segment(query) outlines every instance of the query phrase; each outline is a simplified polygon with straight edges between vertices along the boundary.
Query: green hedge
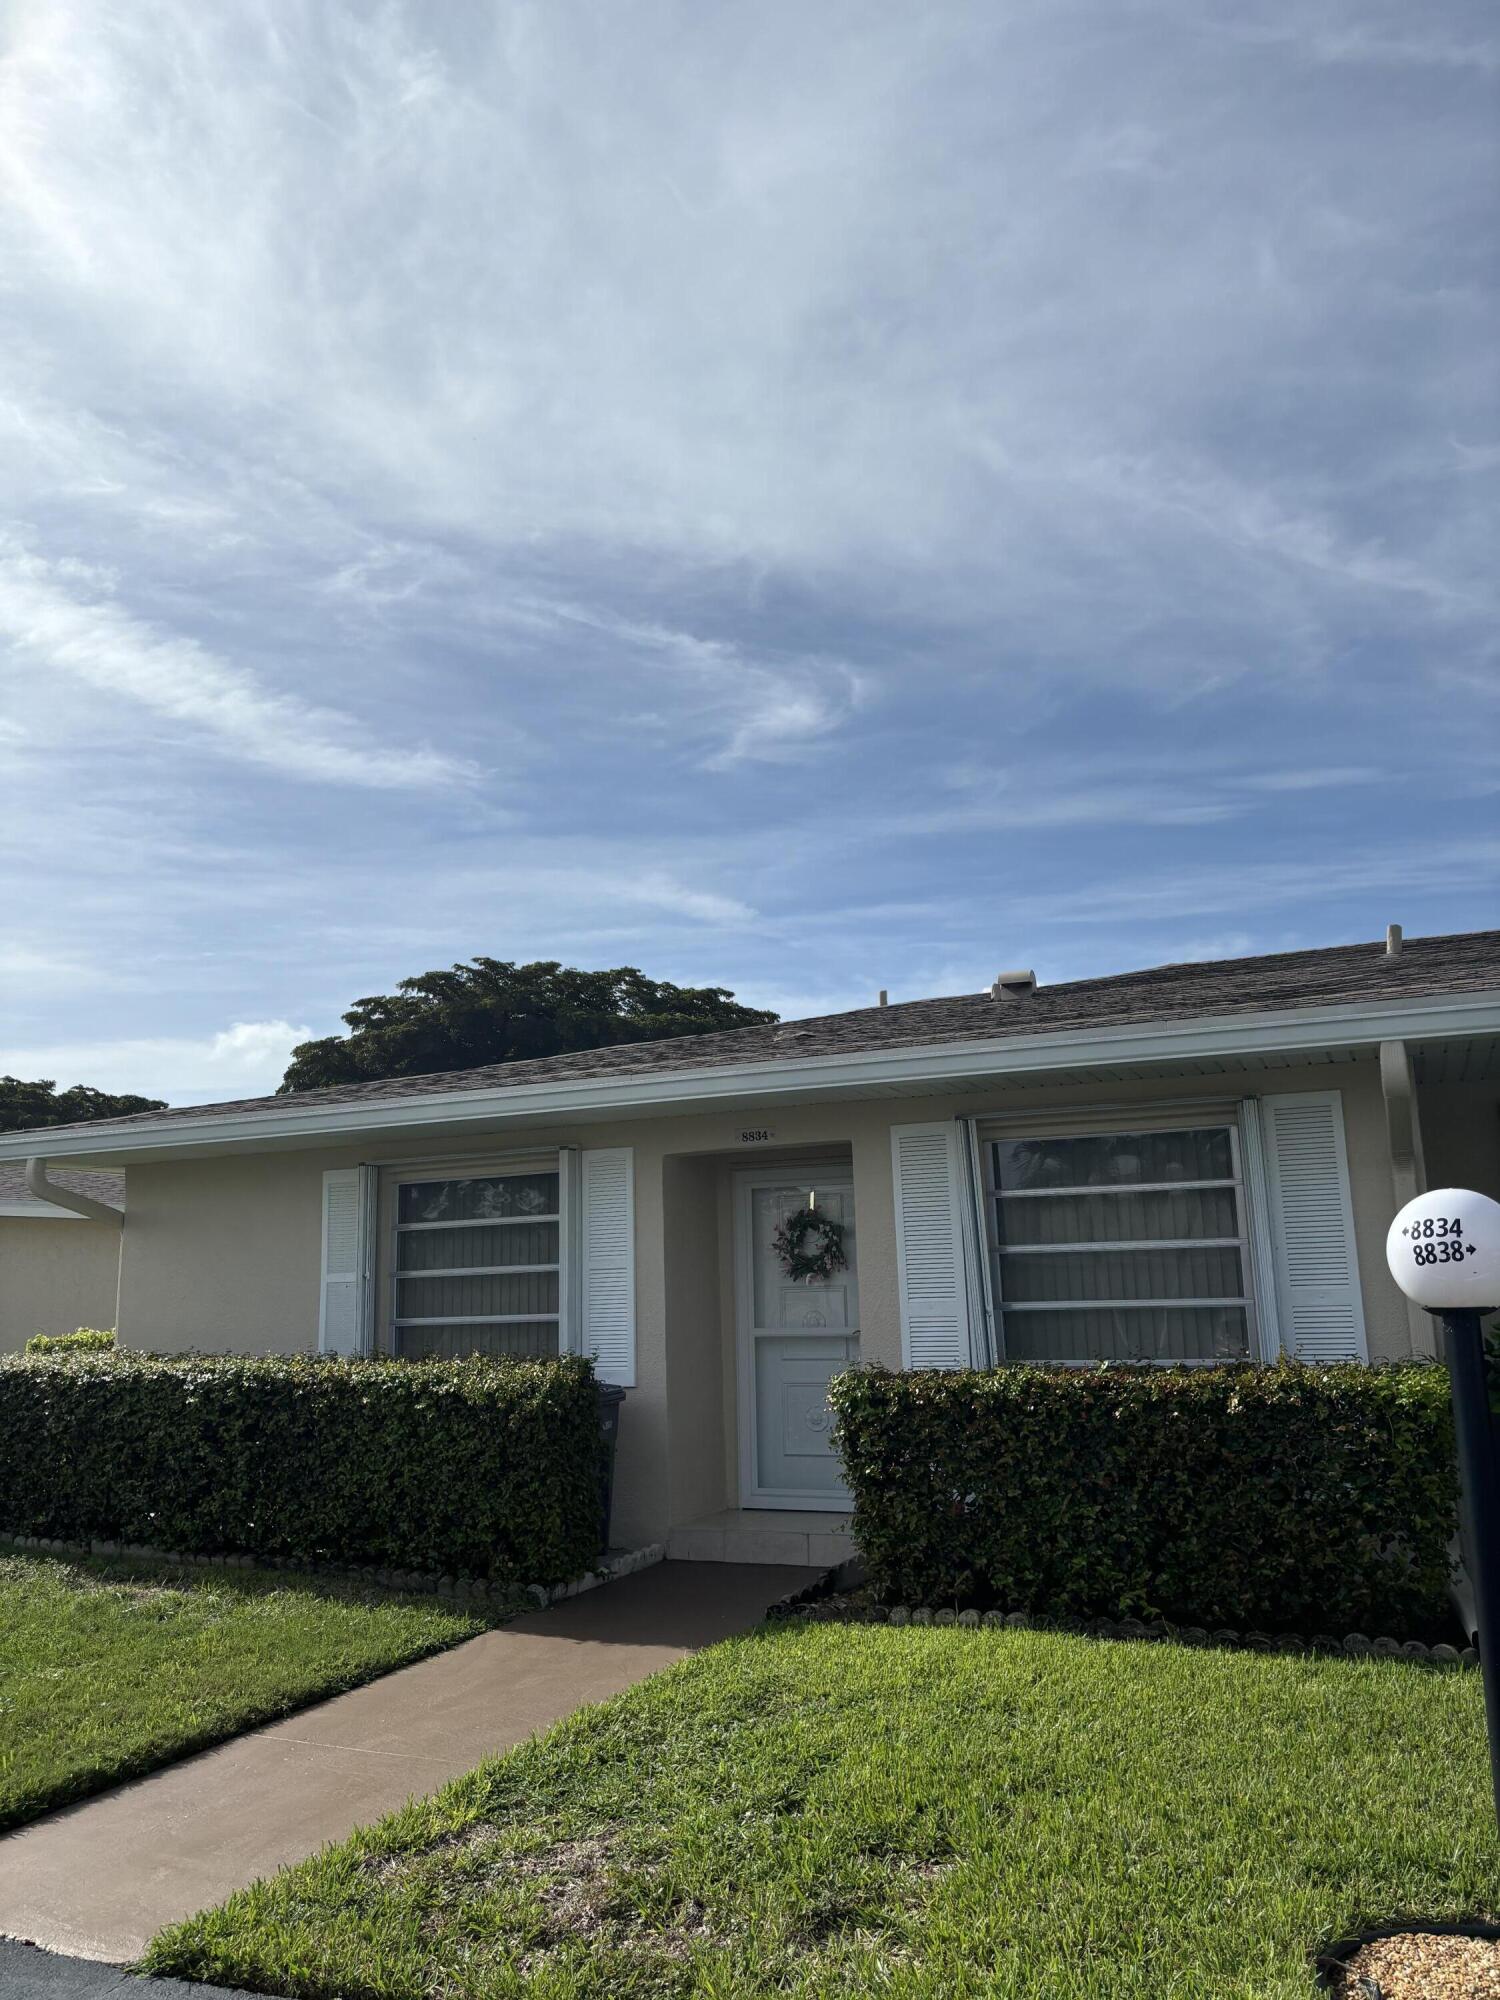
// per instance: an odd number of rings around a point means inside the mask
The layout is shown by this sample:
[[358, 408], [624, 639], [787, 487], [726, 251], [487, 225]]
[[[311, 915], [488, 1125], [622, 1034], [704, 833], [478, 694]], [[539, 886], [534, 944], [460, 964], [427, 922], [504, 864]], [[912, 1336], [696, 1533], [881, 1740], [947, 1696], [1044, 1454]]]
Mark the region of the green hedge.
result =
[[601, 1444], [593, 1369], [583, 1360], [425, 1362], [337, 1361], [309, 1358], [155, 1357], [119, 1352], [0, 1358], [0, 1532], [78, 1540], [103, 1539], [197, 1553], [244, 1553], [263, 1560], [329, 1560], [552, 1584], [582, 1575], [599, 1554]]
[[855, 1505], [854, 1533], [877, 1591], [910, 1605], [973, 1602], [1066, 1617], [1156, 1617], [1211, 1627], [1416, 1636], [1447, 1624], [1448, 1542], [1455, 1529], [1456, 1477], [1446, 1371], [1434, 1366], [1308, 1368], [1289, 1364], [1271, 1368], [1059, 1370], [1020, 1366], [953, 1374], [852, 1371], [832, 1386], [839, 1442]]
[[72, 1332], [60, 1335], [37, 1334], [26, 1341], [24, 1352], [29, 1355], [59, 1354], [77, 1352], [96, 1352], [113, 1350], [116, 1346], [116, 1335], [113, 1329], [95, 1329], [81, 1327]]

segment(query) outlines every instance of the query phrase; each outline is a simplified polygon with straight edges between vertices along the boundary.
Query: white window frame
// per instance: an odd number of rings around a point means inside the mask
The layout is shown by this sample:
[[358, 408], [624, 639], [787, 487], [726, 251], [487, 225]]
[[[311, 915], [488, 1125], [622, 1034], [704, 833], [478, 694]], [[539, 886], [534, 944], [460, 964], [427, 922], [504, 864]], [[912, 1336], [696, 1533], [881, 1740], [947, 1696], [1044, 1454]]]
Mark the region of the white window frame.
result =
[[[384, 1167], [381, 1172], [380, 1279], [387, 1353], [400, 1357], [402, 1329], [429, 1326], [484, 1326], [557, 1324], [558, 1354], [574, 1351], [577, 1346], [575, 1249], [576, 1183], [575, 1154], [569, 1149], [454, 1160], [449, 1158]], [[440, 1229], [547, 1224], [558, 1224], [559, 1261], [555, 1263], [469, 1267], [411, 1273], [419, 1277], [500, 1275], [556, 1272], [558, 1279], [558, 1310], [554, 1313], [424, 1316], [398, 1315], [399, 1243], [403, 1234]], [[407, 1186], [447, 1180], [504, 1178], [556, 1172], [559, 1184], [558, 1209], [543, 1214], [404, 1224], [399, 1219], [401, 1189]]]
[[[1102, 1112], [1068, 1109], [1050, 1118], [1039, 1115], [1018, 1119], [976, 1119], [973, 1123], [981, 1173], [982, 1233], [992, 1298], [992, 1336], [997, 1363], [1007, 1360], [1005, 1322], [1010, 1311], [1149, 1310], [1240, 1307], [1246, 1314], [1246, 1360], [1263, 1361], [1265, 1335], [1257, 1288], [1259, 1198], [1242, 1147], [1239, 1108], [1214, 1102], [1201, 1107]], [[1127, 1134], [1227, 1129], [1231, 1148], [1232, 1178], [1048, 1190], [1003, 1190], [996, 1185], [993, 1147], [998, 1143], [1031, 1139], [1100, 1138]], [[1237, 1248], [1244, 1292], [1238, 1297], [1051, 1301], [1019, 1301], [1008, 1307], [1003, 1292], [1001, 1255], [1180, 1249]], [[1062, 1195], [1174, 1193], [1227, 1187], [1233, 1190], [1240, 1233], [1233, 1237], [1094, 1242], [1041, 1245], [1001, 1245], [998, 1226], [1001, 1201], [1043, 1200]], [[1234, 1357], [1176, 1357], [1140, 1356], [1117, 1365], [1212, 1367]], [[1100, 1365], [1095, 1357], [1048, 1356], [1041, 1361], [1028, 1357], [1028, 1365], [1087, 1368]]]

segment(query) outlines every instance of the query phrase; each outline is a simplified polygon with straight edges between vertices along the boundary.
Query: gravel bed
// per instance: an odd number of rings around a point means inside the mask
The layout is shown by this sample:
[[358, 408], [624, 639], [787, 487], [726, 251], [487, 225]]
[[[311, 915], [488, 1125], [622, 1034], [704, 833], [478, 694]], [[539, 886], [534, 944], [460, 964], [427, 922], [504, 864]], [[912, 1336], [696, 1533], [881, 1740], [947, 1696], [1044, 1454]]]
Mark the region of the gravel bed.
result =
[[1343, 1970], [1334, 1974], [1330, 1990], [1345, 2000], [1500, 2000], [1500, 1940], [1453, 1934], [1404, 1932], [1364, 1943], [1343, 1964]]

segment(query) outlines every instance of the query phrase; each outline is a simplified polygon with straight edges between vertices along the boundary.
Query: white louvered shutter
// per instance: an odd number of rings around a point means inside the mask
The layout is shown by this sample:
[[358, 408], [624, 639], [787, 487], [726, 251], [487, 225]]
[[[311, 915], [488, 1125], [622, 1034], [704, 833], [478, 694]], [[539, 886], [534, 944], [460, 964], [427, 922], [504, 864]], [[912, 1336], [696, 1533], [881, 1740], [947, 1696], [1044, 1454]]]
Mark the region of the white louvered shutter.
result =
[[582, 1352], [593, 1357], [599, 1380], [627, 1387], [635, 1385], [636, 1351], [633, 1193], [633, 1148], [584, 1149], [581, 1164], [581, 1223], [580, 1236]]
[[962, 1202], [966, 1197], [957, 1123], [950, 1121], [897, 1126], [892, 1129], [894, 1196], [903, 1366], [912, 1370], [953, 1369], [971, 1365], [970, 1292], [965, 1269]]
[[1261, 1098], [1266, 1174], [1275, 1259], [1278, 1314], [1283, 1345], [1295, 1358], [1314, 1363], [1368, 1359], [1350, 1194], [1341, 1095], [1337, 1091], [1275, 1094]]
[[368, 1248], [369, 1177], [363, 1168], [355, 1167], [324, 1172], [322, 1191], [322, 1257], [319, 1352], [356, 1355], [363, 1353], [366, 1290], [365, 1271]]

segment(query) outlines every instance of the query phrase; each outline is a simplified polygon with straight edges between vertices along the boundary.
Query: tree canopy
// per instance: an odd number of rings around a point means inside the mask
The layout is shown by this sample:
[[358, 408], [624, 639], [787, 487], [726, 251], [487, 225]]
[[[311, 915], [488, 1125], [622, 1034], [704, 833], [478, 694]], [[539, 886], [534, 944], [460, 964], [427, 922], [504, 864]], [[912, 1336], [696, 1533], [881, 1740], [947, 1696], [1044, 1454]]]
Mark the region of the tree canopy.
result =
[[739, 1005], [728, 989], [683, 987], [650, 979], [633, 967], [588, 971], [546, 961], [524, 964], [483, 957], [400, 981], [396, 993], [359, 998], [342, 1017], [350, 1032], [309, 1041], [294, 1049], [280, 1090], [287, 1094], [337, 1084], [434, 1073], [537, 1058], [619, 1044], [660, 1040], [775, 1022], [776, 1013]]
[[132, 1094], [113, 1094], [79, 1084], [59, 1093], [52, 1080], [26, 1081], [10, 1076], [0, 1077], [0, 1130], [21, 1130], [93, 1121], [165, 1108], [165, 1101]]

